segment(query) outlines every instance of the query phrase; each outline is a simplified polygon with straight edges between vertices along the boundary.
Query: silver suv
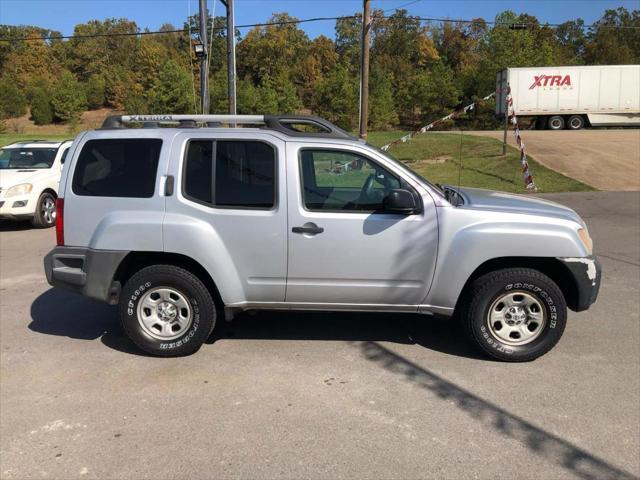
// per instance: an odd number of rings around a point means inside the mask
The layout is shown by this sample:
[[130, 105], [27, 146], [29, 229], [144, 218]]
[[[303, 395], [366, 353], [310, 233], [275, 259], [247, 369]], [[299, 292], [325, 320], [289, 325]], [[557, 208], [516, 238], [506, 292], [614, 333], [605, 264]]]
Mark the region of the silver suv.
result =
[[[101, 129], [80, 134], [73, 142], [60, 184], [56, 230], [58, 245], [44, 259], [48, 282], [119, 306], [122, 325], [131, 340], [143, 350], [161, 356], [188, 355], [198, 350], [222, 315], [228, 319], [240, 311], [261, 309], [408, 312], [459, 318], [471, 341], [489, 356], [508, 361], [528, 361], [543, 355], [558, 342], [566, 325], [567, 309], [585, 311], [597, 298], [601, 274], [585, 223], [572, 209], [541, 199], [490, 191], [434, 185], [386, 154], [320, 118], [291, 116], [166, 116], [117, 116], [108, 118]], [[140, 122], [144, 128], [126, 128]]]

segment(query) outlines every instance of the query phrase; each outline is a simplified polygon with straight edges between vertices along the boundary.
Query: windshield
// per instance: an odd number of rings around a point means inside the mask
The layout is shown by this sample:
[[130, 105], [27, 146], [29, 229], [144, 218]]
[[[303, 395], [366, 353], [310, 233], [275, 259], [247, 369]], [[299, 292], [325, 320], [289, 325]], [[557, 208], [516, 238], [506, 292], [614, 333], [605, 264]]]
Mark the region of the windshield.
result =
[[52, 166], [56, 156], [57, 148], [4, 148], [0, 150], [0, 169], [46, 169]]
[[386, 151], [367, 143], [368, 146], [374, 149], [379, 153], [419, 181], [426, 184], [439, 193], [444, 197], [446, 197], [445, 193], [441, 187], [432, 183], [421, 175], [410, 168], [408, 166], [391, 155]]

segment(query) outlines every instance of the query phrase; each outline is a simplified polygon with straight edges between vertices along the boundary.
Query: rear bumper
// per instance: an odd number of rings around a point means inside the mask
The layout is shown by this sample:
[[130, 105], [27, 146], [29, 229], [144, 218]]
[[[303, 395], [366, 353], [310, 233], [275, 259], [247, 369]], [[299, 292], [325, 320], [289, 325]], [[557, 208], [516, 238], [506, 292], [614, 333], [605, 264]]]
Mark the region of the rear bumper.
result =
[[119, 296], [121, 285], [113, 280], [116, 271], [121, 262], [129, 252], [125, 251], [98, 250], [76, 247], [56, 247], [44, 257], [44, 267], [47, 280], [50, 285], [73, 291], [94, 299], [111, 303], [116, 303]]
[[599, 291], [602, 274], [601, 264], [595, 256], [575, 258], [557, 258], [562, 261], [572, 275], [577, 289], [577, 299], [574, 310], [578, 312], [586, 310], [596, 301]]

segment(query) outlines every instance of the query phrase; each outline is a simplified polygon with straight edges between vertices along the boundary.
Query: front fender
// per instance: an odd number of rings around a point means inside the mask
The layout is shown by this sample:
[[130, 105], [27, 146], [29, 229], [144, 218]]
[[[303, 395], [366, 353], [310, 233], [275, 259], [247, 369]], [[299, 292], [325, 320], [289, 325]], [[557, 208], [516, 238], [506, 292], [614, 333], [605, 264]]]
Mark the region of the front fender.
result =
[[441, 215], [441, 235], [438, 259], [433, 287], [423, 303], [453, 310], [465, 284], [475, 270], [484, 263], [492, 259], [512, 257], [539, 257], [544, 258], [567, 257], [584, 257], [589, 255], [576, 232], [580, 225], [569, 220], [518, 214], [489, 214], [477, 212], [445, 208]]

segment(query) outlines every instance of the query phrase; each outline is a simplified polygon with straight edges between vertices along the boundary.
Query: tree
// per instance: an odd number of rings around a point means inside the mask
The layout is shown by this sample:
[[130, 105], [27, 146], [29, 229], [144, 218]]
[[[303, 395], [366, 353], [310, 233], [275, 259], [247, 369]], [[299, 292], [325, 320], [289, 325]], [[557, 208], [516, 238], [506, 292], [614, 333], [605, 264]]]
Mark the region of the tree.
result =
[[36, 125], [44, 125], [52, 123], [54, 119], [54, 111], [50, 99], [50, 93], [41, 87], [39, 88], [35, 88], [31, 94], [31, 118]]
[[398, 116], [395, 107], [391, 79], [389, 74], [375, 70], [370, 77], [369, 127], [374, 130], [387, 129], [398, 123]]
[[151, 89], [147, 92], [146, 97], [149, 107], [149, 113], [156, 114], [182, 114], [191, 112], [193, 108], [191, 95], [192, 87], [191, 79], [188, 73], [175, 62], [169, 61], [164, 66], [154, 80]]
[[459, 103], [459, 91], [455, 84], [452, 70], [442, 62], [438, 62], [428, 71], [422, 71], [417, 75], [414, 87], [414, 96], [421, 115], [421, 123], [430, 122], [438, 118], [447, 113]]
[[81, 114], [86, 108], [86, 98], [83, 90], [73, 74], [66, 70], [55, 85], [51, 97], [51, 103], [53, 107], [55, 117], [64, 122], [73, 124], [79, 121]]
[[357, 78], [351, 75], [348, 70], [344, 65], [338, 65], [318, 84], [312, 101], [313, 109], [318, 115], [328, 119], [344, 129], [351, 130], [355, 128], [358, 110], [358, 95]]
[[557, 27], [555, 33], [555, 37], [561, 49], [562, 64], [571, 63], [576, 63], [580, 64], [584, 63], [584, 56], [587, 42], [587, 38], [584, 32], [584, 20], [580, 19], [565, 22]]
[[90, 110], [94, 110], [102, 107], [105, 102], [105, 95], [106, 83], [103, 77], [99, 75], [92, 75], [86, 85], [85, 90], [87, 102], [87, 105]]
[[585, 57], [588, 64], [640, 64], [640, 9], [630, 12], [623, 7], [613, 10], [606, 10], [603, 16], [588, 33], [589, 42], [586, 46]]
[[0, 118], [20, 117], [26, 113], [27, 101], [25, 94], [19, 89], [14, 79], [6, 75], [0, 78]]
[[[256, 27], [249, 31], [243, 40], [237, 46], [237, 57], [242, 60], [237, 67], [239, 76], [243, 78], [251, 78], [256, 85], [260, 83], [263, 77], [280, 78], [280, 75], [285, 74], [290, 77], [292, 72], [292, 66], [297, 64], [303, 57], [309, 43], [306, 33], [294, 24], [290, 23], [282, 25], [269, 25], [265, 27]], [[291, 22], [297, 20], [285, 13], [277, 13], [270, 18], [269, 22]]]
[[336, 51], [334, 42], [330, 39], [321, 35], [311, 42], [304, 57], [294, 67], [293, 77], [295, 82], [299, 87], [300, 96], [303, 102], [308, 105], [311, 100], [315, 87], [319, 81], [331, 71], [339, 61], [339, 57]]

